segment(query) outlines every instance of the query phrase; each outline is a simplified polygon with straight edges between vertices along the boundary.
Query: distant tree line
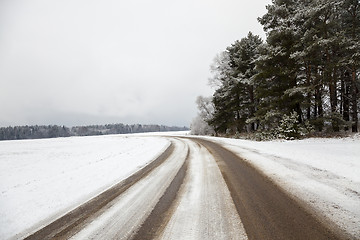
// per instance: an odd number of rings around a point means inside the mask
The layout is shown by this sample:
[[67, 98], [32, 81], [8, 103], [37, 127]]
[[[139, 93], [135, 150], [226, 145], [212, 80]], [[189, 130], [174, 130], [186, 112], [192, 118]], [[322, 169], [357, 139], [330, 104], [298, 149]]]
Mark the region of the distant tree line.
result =
[[70, 128], [63, 126], [52, 125], [44, 126], [45, 125], [39, 126], [38, 125], [32, 126], [26, 126], [4, 127], [0, 128], [0, 140], [8, 140], [29, 139], [52, 138], [60, 137], [81, 136], [103, 135], [114, 134], [140, 133], [151, 132], [179, 131], [190, 130], [185, 127], [178, 127], [174, 126], [170, 127], [162, 125], [149, 125], [135, 124], [131, 125], [123, 124], [108, 124], [106, 125], [97, 125], [81, 126], [77, 126]]
[[204, 108], [214, 110], [203, 119], [217, 134], [226, 133], [232, 134], [244, 132], [279, 132], [282, 127], [292, 124], [294, 128], [320, 131], [358, 131], [360, 75], [360, 0], [273, 0], [271, 4], [267, 6], [267, 14], [257, 19], [263, 26], [267, 37], [265, 42], [258, 36], [254, 35], [250, 32], [248, 36], [234, 43], [216, 57], [211, 67], [213, 76], [209, 81], [216, 89], [210, 101], [205, 101], [205, 105], [199, 103], [200, 115]]

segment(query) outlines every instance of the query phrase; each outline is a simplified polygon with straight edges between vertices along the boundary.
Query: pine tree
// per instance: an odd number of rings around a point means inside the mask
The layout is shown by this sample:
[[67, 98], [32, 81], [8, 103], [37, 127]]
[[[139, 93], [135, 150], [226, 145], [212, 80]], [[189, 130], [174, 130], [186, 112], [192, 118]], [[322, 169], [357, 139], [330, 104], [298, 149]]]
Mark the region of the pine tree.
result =
[[298, 124], [303, 125], [307, 124], [309, 130], [313, 124], [317, 131], [329, 130], [333, 131], [348, 130], [349, 122], [353, 132], [357, 132], [358, 120], [360, 77], [360, 0], [273, 0], [271, 4], [267, 6], [267, 13], [258, 19], [263, 26], [267, 36], [265, 44], [258, 37], [251, 34], [228, 47], [216, 60], [212, 67], [213, 77], [209, 82], [217, 88], [213, 96], [214, 114], [210, 122], [218, 132], [227, 132], [231, 133], [258, 129], [272, 131], [281, 125], [285, 116], [290, 116], [295, 111]]
[[299, 39], [296, 34], [293, 16], [298, 12], [298, 2], [289, 0], [285, 1], [273, 1], [273, 5], [267, 7], [268, 11], [264, 16], [258, 19], [267, 33], [267, 44], [262, 48], [260, 56], [256, 62], [259, 73], [256, 77], [256, 81], [258, 86], [256, 93], [257, 97], [260, 99], [259, 108], [256, 115], [261, 121], [263, 128], [271, 128], [273, 124], [277, 124], [280, 120], [282, 115], [287, 114], [293, 111], [297, 111], [299, 118], [299, 122], [302, 122], [302, 114], [301, 103], [304, 99], [304, 95], [299, 91], [287, 91], [291, 89], [298, 89], [298, 78], [297, 71], [299, 67], [296, 59], [292, 57], [297, 49]]
[[[212, 69], [215, 74], [211, 81], [212, 84], [218, 86], [218, 88], [214, 94], [213, 101], [215, 109], [213, 119], [209, 122], [214, 127], [215, 131], [222, 132], [231, 132], [229, 133], [241, 132], [248, 128], [246, 120], [254, 116], [256, 108], [256, 101], [254, 93], [254, 83], [253, 78], [256, 73], [254, 60], [258, 57], [258, 49], [262, 42], [259, 36], [253, 35], [250, 31], [248, 36], [236, 42], [227, 48], [225, 52], [220, 55], [222, 59], [217, 58], [215, 64], [212, 65]], [[255, 130], [255, 125], [253, 122], [250, 126], [250, 130]]]
[[[360, 84], [359, 80], [360, 62], [360, 5], [359, 0], [342, 0], [341, 3], [342, 10], [341, 15], [342, 21], [341, 30], [342, 28], [341, 34], [343, 37], [344, 44], [346, 53], [342, 61], [345, 66], [346, 70], [346, 75], [350, 81], [346, 81], [347, 85], [350, 89], [345, 89], [345, 95], [347, 99], [351, 95], [352, 126], [352, 132], [358, 132], [358, 108], [359, 90]], [[349, 112], [348, 109], [344, 109], [344, 116], [348, 121], [348, 116]], [[343, 105], [346, 105], [344, 106], [348, 107], [348, 103]]]

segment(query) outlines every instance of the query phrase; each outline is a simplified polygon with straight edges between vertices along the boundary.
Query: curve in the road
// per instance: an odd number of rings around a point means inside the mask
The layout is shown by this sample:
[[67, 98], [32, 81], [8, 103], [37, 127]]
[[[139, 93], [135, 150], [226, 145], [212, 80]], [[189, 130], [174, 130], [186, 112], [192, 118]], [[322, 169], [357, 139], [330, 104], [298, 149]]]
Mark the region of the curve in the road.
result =
[[170, 220], [164, 230], [156, 239], [169, 240], [181, 239], [198, 240], [202, 239], [215, 240], [246, 240], [247, 237], [239, 216], [237, 212], [229, 191], [214, 158], [206, 148], [190, 139], [182, 139], [189, 146], [190, 152], [188, 171], [179, 193], [179, 198], [175, 200], [176, 208], [172, 215]]
[[244, 226], [249, 239], [275, 239], [282, 240], [297, 239], [301, 240], [308, 239], [326, 240], [333, 239], [350, 239], [345, 234], [338, 230], [336, 226], [329, 227], [300, 204], [275, 184], [266, 176], [260, 172], [255, 168], [232, 152], [228, 150], [216, 143], [202, 139], [196, 139], [195, 141], [205, 146], [213, 155], [216, 159], [225, 180], [230, 190], [232, 197]]
[[190, 150], [188, 148], [188, 152], [184, 163], [167, 189], [154, 208], [151, 213], [132, 239], [133, 240], [146, 240], [155, 239], [163, 230], [167, 224], [171, 217], [173, 211], [174, 205], [175, 200], [178, 196], [179, 189], [183, 182], [187, 171]]
[[141, 179], [150, 173], [154, 169], [162, 164], [174, 151], [174, 145], [172, 142], [167, 149], [157, 158], [152, 162], [131, 176], [124, 180], [97, 196], [73, 210], [53, 222], [48, 225], [25, 238], [27, 240], [50, 239], [66, 239], [68, 238], [81, 229], [85, 222], [93, 217], [103, 208], [121, 194]]
[[80, 231], [73, 235], [71, 239], [132, 239], [136, 233], [155, 207], [173, 181], [184, 164], [188, 151], [187, 145], [177, 139], [172, 139], [175, 148], [171, 155], [160, 165], [154, 169], [146, 176], [142, 178], [119, 196], [111, 202], [111, 206], [107, 206], [101, 210], [99, 215], [86, 224]]
[[50, 224], [27, 237], [26, 239], [67, 239], [71, 237], [75, 239], [143, 239], [178, 239], [184, 237], [188, 239], [288, 239], [351, 239], [335, 227], [326, 224], [298, 201], [289, 195], [265, 175], [253, 166], [219, 144], [204, 139], [203, 138], [171, 138], [171, 144], [167, 150], [151, 163], [133, 175]]
[[[181, 181], [173, 181], [174, 185], [170, 185], [164, 195], [157, 204], [152, 213], [146, 220], [133, 240], [168, 239], [194, 239], [225, 240], [229, 239], [238, 240], [243, 240], [247, 239], [246, 235], [225, 182], [215, 161], [215, 160], [205, 147], [189, 139], [181, 138], [181, 141], [188, 145], [189, 153], [186, 162], [186, 172], [181, 170]], [[166, 195], [173, 196], [170, 198]]]

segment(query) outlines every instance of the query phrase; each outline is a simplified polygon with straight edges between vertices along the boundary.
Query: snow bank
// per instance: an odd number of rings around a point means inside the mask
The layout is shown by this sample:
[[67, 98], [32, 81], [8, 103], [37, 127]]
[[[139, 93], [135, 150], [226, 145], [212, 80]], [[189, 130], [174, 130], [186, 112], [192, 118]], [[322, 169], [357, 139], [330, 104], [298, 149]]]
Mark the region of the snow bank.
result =
[[210, 138], [211, 140], [219, 142], [259, 168], [294, 196], [297, 196], [318, 210], [318, 214], [325, 216], [335, 222], [342, 228], [357, 238], [360, 238], [360, 134], [353, 137], [337, 139], [321, 139], [317, 138], [311, 139], [292, 141], [280, 141], [258, 142], [242, 140], [219, 138]]
[[0, 141], [0, 239], [6, 239], [14, 237], [19, 238], [27, 232], [46, 224], [82, 203], [105, 190], [133, 173], [151, 161], [167, 147], [169, 143], [166, 139], [157, 137], [142, 137], [118, 135], [110, 136], [78, 137], [36, 140]]
[[190, 135], [190, 131], [170, 131], [166, 132], [153, 132], [143, 133], [139, 133], [129, 134], [129, 136], [169, 136], [185, 136]]

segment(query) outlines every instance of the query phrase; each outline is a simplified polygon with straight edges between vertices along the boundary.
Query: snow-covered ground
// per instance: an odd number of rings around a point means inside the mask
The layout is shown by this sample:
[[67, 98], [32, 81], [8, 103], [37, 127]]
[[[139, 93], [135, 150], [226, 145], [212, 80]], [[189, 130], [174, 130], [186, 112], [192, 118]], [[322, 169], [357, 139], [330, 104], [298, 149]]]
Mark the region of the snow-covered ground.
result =
[[0, 141], [0, 239], [19, 238], [25, 233], [40, 227], [110, 187], [114, 184], [124, 179], [151, 161], [162, 152], [170, 142], [164, 138], [156, 137], [140, 137], [128, 135], [111, 135], [107, 136], [81, 137], [34, 140]]
[[179, 192], [175, 210], [165, 228], [164, 231], [159, 239], [165, 240], [180, 239], [195, 239], [219, 240], [223, 239], [242, 240], [248, 239], [234, 203], [231, 197], [230, 192], [223, 178], [214, 158], [207, 149], [192, 141], [181, 139], [186, 142], [190, 149], [190, 156], [188, 160], [187, 174]]
[[[168, 133], [100, 136], [90, 137], [77, 137], [36, 140], [0, 141], [0, 239], [22, 238], [23, 234], [41, 227], [82, 203], [129, 176], [159, 155], [169, 144], [169, 140], [160, 136], [189, 136], [187, 132], [172, 132]], [[337, 139], [310, 139], [294, 141], [281, 141], [259, 142], [243, 140], [207, 137], [206, 138], [220, 143], [253, 164], [294, 196], [298, 197], [318, 211], [319, 215], [324, 215], [331, 219], [354, 236], [360, 239], [360, 134], [353, 137]]]
[[357, 238], [360, 238], [360, 135], [356, 135], [352, 137], [335, 139], [323, 139], [318, 138], [293, 141], [280, 141], [258, 142], [243, 140], [219, 138], [207, 138], [222, 144], [248, 161], [264, 172], [294, 196], [296, 196], [317, 209], [319, 215], [325, 216], [334, 221], [341, 227]]
[[137, 182], [106, 206], [107, 210], [102, 213], [73, 236], [69, 239], [75, 240], [92, 239], [131, 239], [141, 226], [150, 214], [155, 206], [163, 195], [186, 160], [188, 150], [188, 146], [180, 140], [173, 140], [174, 151], [166, 161]]

